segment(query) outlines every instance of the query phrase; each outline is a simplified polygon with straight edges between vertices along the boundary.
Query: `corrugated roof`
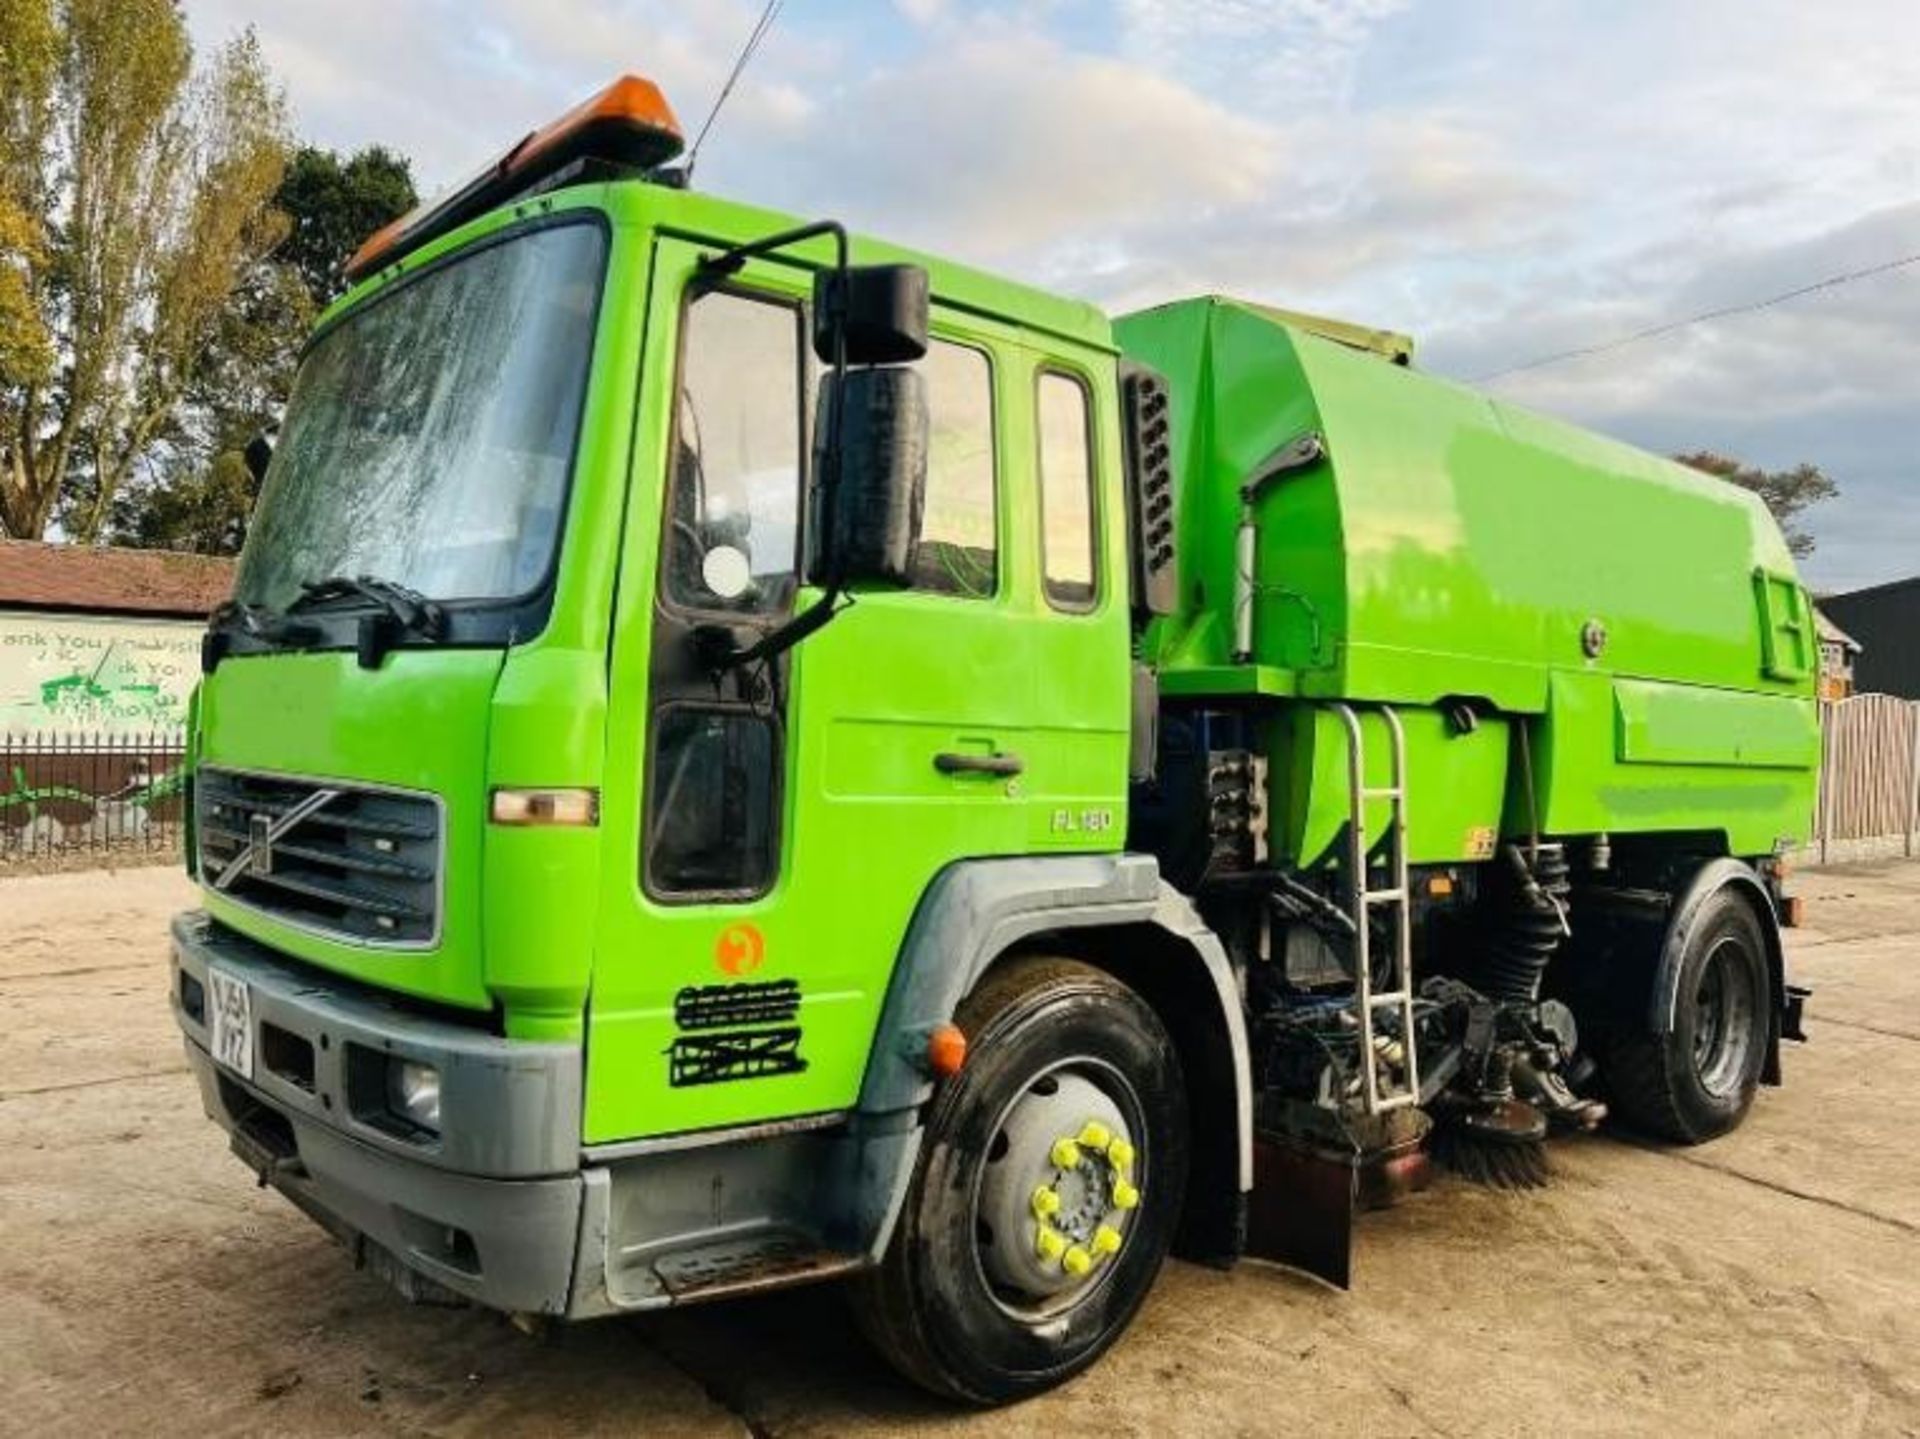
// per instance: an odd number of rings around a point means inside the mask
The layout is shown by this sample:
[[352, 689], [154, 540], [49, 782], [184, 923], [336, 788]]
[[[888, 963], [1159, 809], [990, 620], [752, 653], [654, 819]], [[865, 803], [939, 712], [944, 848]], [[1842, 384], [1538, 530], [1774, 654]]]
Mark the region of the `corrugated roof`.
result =
[[233, 559], [168, 551], [93, 547], [0, 539], [0, 606], [102, 613], [149, 614], [199, 618], [230, 596], [234, 580]]

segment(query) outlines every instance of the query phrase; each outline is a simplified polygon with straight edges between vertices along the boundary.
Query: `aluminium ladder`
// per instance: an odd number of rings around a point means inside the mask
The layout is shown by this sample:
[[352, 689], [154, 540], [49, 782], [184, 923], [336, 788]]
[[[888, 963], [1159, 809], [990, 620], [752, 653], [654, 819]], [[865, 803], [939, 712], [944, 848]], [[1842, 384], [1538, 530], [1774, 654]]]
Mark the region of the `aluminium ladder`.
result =
[[[1392, 707], [1380, 707], [1390, 740], [1391, 759], [1390, 782], [1386, 787], [1368, 787], [1361, 720], [1353, 708], [1341, 702], [1332, 705], [1347, 733], [1350, 812], [1348, 839], [1349, 913], [1353, 923], [1359, 1030], [1366, 1111], [1371, 1115], [1418, 1104], [1420, 1091], [1414, 1033], [1411, 949], [1411, 903], [1407, 859], [1407, 750], [1403, 726]], [[1369, 887], [1367, 809], [1370, 800], [1388, 800], [1391, 814], [1387, 835], [1389, 887], [1378, 889]], [[1382, 1083], [1375, 1016], [1382, 1009], [1397, 1010], [1404, 1061], [1405, 1084]], [[1375, 990], [1370, 918], [1376, 905], [1391, 905], [1394, 937], [1386, 988]]]

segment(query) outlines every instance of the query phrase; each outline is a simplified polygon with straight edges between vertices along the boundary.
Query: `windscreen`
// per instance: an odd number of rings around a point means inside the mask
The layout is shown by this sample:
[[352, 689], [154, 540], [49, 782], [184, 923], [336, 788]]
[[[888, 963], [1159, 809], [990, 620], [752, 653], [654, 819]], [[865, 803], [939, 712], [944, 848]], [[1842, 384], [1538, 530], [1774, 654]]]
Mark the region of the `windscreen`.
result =
[[607, 244], [597, 224], [572, 224], [525, 232], [420, 275], [324, 332], [303, 360], [245, 548], [235, 593], [244, 602], [282, 610], [301, 595], [301, 584], [337, 575], [373, 575], [442, 600], [510, 599], [539, 588], [553, 561], [575, 448]]

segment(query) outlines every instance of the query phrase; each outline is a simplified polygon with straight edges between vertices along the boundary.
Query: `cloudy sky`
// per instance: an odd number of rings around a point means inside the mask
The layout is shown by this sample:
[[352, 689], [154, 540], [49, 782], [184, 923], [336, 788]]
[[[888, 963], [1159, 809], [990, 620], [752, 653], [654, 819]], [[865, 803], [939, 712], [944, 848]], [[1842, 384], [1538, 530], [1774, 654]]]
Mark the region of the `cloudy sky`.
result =
[[[701, 156], [701, 187], [853, 225], [1122, 309], [1197, 291], [1226, 291], [1414, 333], [1426, 368], [1465, 379], [1920, 253], [1920, 0], [1053, 0], [983, 5], [954, 0], [790, 0]], [[1920, 263], [1848, 286], [1602, 354], [1493, 379], [1496, 392], [1659, 449], [1711, 448], [1771, 467], [1813, 460], [1839, 480], [1843, 497], [1813, 513], [1815, 588], [1841, 590], [1920, 573]], [[761, 5], [741, 0], [187, 0], [197, 37], [207, 46], [252, 23], [309, 139], [341, 149], [382, 141], [411, 155], [423, 192], [455, 178], [624, 69], [657, 78], [691, 130], [699, 123]]]

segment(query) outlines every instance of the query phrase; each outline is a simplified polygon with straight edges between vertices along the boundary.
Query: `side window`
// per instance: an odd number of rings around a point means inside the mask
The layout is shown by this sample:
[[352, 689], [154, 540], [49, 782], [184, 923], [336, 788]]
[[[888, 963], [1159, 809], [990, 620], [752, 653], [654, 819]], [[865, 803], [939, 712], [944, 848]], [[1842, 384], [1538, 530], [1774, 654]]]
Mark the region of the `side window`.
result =
[[1089, 394], [1079, 381], [1059, 372], [1043, 371], [1038, 378], [1036, 407], [1043, 535], [1043, 580], [1046, 597], [1053, 607], [1068, 610], [1089, 610], [1097, 599], [1096, 540]]
[[676, 604], [695, 609], [766, 615], [786, 609], [796, 589], [802, 476], [803, 326], [798, 306], [713, 289], [693, 296], [685, 311], [667, 529], [664, 546], [665, 595]]
[[779, 728], [771, 716], [748, 710], [696, 704], [672, 704], [657, 715], [650, 771], [651, 796], [645, 848], [647, 889], [659, 895], [733, 897], [757, 895], [772, 886], [777, 861]]
[[[669, 637], [660, 653], [681, 654], [686, 629], [700, 621], [674, 611], [718, 612], [770, 625], [790, 608], [797, 586], [804, 457], [805, 333], [799, 306], [731, 289], [690, 289], [684, 304], [662, 540], [656, 635]], [[648, 739], [646, 817], [640, 876], [648, 894], [665, 901], [744, 899], [765, 893], [778, 877], [783, 731], [779, 712], [728, 699], [703, 679], [690, 686], [655, 666], [655, 706]]]
[[995, 503], [994, 420], [991, 365], [985, 352], [936, 338], [919, 366], [926, 380], [931, 432], [923, 530], [914, 572], [915, 589], [969, 597], [986, 597], [995, 593], [997, 578], [997, 535]]

